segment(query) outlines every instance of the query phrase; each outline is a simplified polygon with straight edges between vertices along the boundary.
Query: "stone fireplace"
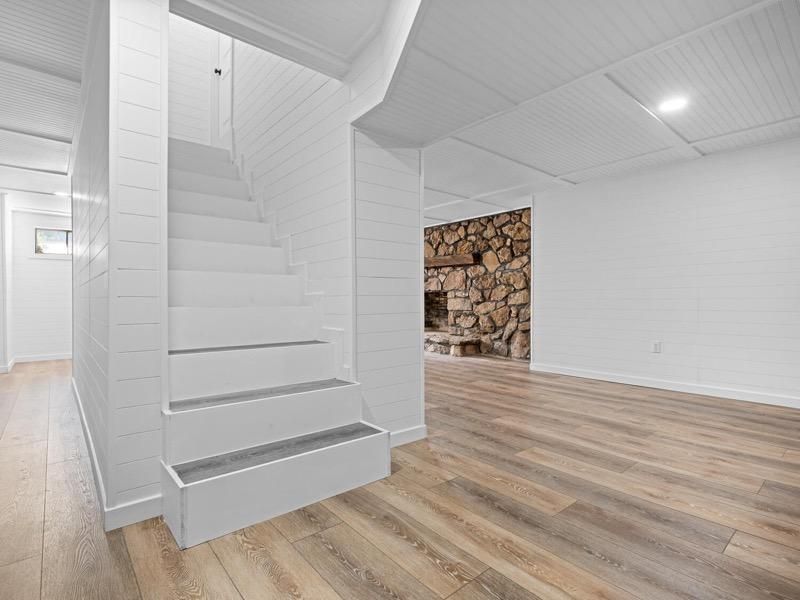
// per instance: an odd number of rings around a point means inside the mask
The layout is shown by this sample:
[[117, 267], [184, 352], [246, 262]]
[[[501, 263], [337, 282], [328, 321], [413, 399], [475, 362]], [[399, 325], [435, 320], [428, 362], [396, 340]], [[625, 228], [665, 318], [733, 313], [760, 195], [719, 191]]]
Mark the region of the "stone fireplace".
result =
[[[425, 296], [425, 350], [457, 355], [483, 353], [523, 360], [530, 359], [530, 327], [531, 319], [530, 286], [531, 263], [530, 208], [425, 229]], [[446, 297], [446, 315], [441, 307]], [[459, 257], [464, 257], [464, 262], [459, 262]]]

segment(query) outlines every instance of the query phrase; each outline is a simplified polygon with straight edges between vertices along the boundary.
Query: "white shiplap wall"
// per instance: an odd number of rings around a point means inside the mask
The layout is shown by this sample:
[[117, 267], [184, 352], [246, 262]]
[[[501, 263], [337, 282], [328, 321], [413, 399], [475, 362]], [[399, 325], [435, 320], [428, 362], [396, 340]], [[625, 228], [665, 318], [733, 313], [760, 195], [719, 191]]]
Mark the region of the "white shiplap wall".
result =
[[243, 43], [235, 41], [234, 113], [237, 147], [256, 198], [263, 202], [265, 215], [274, 220], [279, 237], [291, 237], [291, 262], [305, 265], [311, 290], [323, 292], [323, 325], [343, 331], [342, 348], [345, 363], [350, 366], [352, 351], [352, 281], [350, 176], [349, 111], [349, 88], [344, 84], [312, 70]]
[[111, 35], [110, 194], [109, 287], [110, 367], [109, 450], [113, 466], [112, 480], [106, 483], [108, 498], [107, 528], [160, 514], [161, 396], [161, 379], [165, 348], [161, 327], [166, 298], [162, 280], [164, 260], [166, 189], [166, 148], [167, 108], [166, 89], [169, 18], [167, 0], [117, 0], [112, 3]]
[[109, 276], [108, 272], [109, 234], [109, 148], [108, 141], [109, 92], [109, 16], [107, 3], [95, 3], [90, 28], [87, 62], [84, 66], [80, 111], [74, 140], [75, 156], [71, 166], [73, 233], [73, 383], [92, 454], [95, 473], [103, 505], [107, 505], [105, 487], [109, 478], [110, 399], [108, 382], [109, 364]]
[[74, 243], [74, 381], [92, 447], [91, 452], [104, 507], [107, 530], [161, 513], [158, 463], [161, 451], [161, 371], [163, 342], [161, 336], [162, 284], [162, 207], [166, 205], [166, 136], [166, 101], [165, 94], [168, 5], [166, 0], [112, 0], [93, 26], [96, 43], [91, 52], [81, 110], [83, 114], [72, 175]]
[[[279, 236], [291, 237], [291, 262], [305, 265], [311, 290], [323, 292], [323, 324], [343, 332], [343, 354], [346, 367], [356, 367], [350, 374], [363, 383], [366, 418], [394, 432], [393, 444], [424, 436], [422, 412], [421, 283], [421, 229], [420, 161], [418, 151], [385, 147], [361, 134], [355, 142], [349, 120], [371, 98], [369, 78], [383, 79], [390, 50], [376, 49], [371, 62], [379, 68], [367, 68], [357, 85], [343, 83], [240, 42], [235, 42], [234, 113], [238, 157], [257, 197], [262, 201], [267, 218], [274, 218]], [[412, 2], [411, 8], [395, 18], [393, 28], [409, 27], [417, 6]], [[385, 34], [397, 39], [391, 27]]]
[[355, 162], [355, 188], [357, 359], [358, 380], [362, 383], [366, 419], [391, 431], [393, 445], [424, 437], [422, 367], [422, 263], [421, 246], [422, 224], [422, 176], [420, 150], [393, 147], [385, 142], [375, 140], [361, 132], [355, 132], [354, 150]]
[[16, 362], [69, 358], [72, 350], [71, 314], [72, 297], [71, 290], [71, 261], [69, 256], [54, 256], [35, 255], [34, 250], [35, 228], [71, 229], [70, 217], [16, 209], [12, 213], [11, 289], [13, 294], [11, 301], [12, 311], [10, 316], [11, 338], [10, 356]]
[[217, 32], [172, 14], [169, 17], [170, 50], [169, 65], [169, 136], [175, 138], [205, 144], [211, 144], [212, 92], [212, 74], [219, 36]]
[[[585, 376], [800, 407], [800, 141], [792, 141], [712, 156], [627, 177], [588, 182], [568, 189], [534, 197], [533, 369]], [[650, 352], [655, 341], [662, 341], [662, 354]]]

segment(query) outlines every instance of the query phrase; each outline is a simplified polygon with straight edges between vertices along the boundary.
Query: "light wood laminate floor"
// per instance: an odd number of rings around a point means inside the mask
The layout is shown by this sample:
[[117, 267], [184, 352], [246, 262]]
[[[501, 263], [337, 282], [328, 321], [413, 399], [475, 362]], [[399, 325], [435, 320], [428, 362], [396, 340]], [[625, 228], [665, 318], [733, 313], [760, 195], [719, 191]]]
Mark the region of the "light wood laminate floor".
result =
[[428, 440], [394, 449], [391, 478], [181, 552], [159, 518], [104, 534], [77, 411], [69, 392], [69, 362], [24, 364], [0, 378], [0, 599], [218, 598], [223, 599], [449, 599], [456, 600], [611, 599], [800, 600], [800, 411], [560, 376], [530, 374], [525, 364], [488, 359], [431, 356], [426, 360]]

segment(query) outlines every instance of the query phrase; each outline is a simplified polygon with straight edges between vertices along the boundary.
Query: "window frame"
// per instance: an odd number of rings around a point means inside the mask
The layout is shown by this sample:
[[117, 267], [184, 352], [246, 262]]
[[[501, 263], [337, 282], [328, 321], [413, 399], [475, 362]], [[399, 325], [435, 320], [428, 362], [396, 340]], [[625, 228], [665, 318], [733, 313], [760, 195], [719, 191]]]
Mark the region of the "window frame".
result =
[[[71, 260], [73, 252], [73, 233], [72, 229], [62, 227], [46, 226], [34, 226], [33, 255], [35, 258]], [[68, 252], [63, 253], [43, 252], [39, 252], [37, 244], [38, 236], [38, 231], [47, 231], [66, 232], [66, 245]]]

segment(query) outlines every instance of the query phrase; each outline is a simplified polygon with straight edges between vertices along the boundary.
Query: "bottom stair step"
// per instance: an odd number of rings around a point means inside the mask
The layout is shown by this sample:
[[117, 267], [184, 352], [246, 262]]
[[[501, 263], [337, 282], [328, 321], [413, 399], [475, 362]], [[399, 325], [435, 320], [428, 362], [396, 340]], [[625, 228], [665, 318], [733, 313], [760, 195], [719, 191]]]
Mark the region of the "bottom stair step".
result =
[[163, 463], [163, 509], [164, 517], [180, 547], [185, 548], [282, 514], [390, 475], [389, 432], [367, 423], [357, 422], [338, 427], [172, 466]]

